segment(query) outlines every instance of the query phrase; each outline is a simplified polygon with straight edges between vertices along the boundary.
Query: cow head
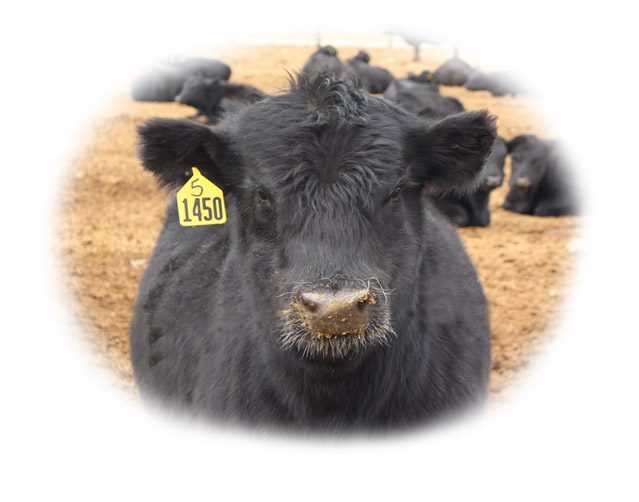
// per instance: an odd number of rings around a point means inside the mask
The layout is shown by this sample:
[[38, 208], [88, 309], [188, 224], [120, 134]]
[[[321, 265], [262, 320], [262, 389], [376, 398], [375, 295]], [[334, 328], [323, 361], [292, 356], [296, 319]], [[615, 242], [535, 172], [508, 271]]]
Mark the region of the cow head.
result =
[[213, 115], [220, 112], [220, 102], [226, 96], [225, 87], [226, 81], [219, 78], [211, 78], [197, 75], [193, 75], [186, 80], [179, 94], [175, 97], [175, 101], [194, 107], [208, 115], [212, 122], [216, 122], [218, 118]]
[[140, 128], [141, 143], [140, 154], [144, 165], [164, 184], [178, 188], [189, 179], [191, 166], [195, 166], [227, 194], [227, 206], [234, 206], [228, 223], [242, 263], [238, 276], [242, 276], [257, 306], [255, 315], [265, 317], [265, 337], [277, 336], [280, 346], [313, 359], [351, 359], [375, 345], [390, 343], [394, 332], [394, 310], [418, 301], [414, 294], [428, 238], [423, 189], [454, 190], [472, 185], [490, 153], [496, 134], [494, 118], [483, 112], [467, 112], [428, 125], [384, 100], [373, 97], [342, 82], [320, 77], [311, 79], [302, 75], [287, 94], [277, 95], [252, 105], [214, 129], [185, 120], [155, 118]]
[[504, 203], [504, 208], [523, 214], [531, 214], [534, 207], [536, 191], [547, 173], [549, 164], [549, 147], [547, 143], [536, 136], [527, 134], [514, 137], [507, 145], [511, 158], [511, 173], [509, 181], [509, 190]]
[[483, 169], [478, 179], [478, 190], [490, 191], [502, 185], [504, 180], [504, 169], [505, 159], [508, 153], [506, 141], [502, 138], [498, 137], [495, 142], [493, 150], [489, 156]]

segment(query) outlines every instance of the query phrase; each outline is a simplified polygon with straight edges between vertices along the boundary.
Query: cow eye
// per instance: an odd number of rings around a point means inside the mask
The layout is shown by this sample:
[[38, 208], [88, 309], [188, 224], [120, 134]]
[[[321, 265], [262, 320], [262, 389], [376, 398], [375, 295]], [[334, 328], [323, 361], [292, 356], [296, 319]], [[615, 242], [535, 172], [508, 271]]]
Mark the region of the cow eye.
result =
[[257, 189], [256, 192], [256, 196], [259, 203], [265, 205], [270, 205], [271, 200], [269, 195], [266, 191], [261, 189]]
[[390, 193], [389, 197], [389, 201], [396, 202], [401, 196], [403, 189], [402, 187], [397, 187]]

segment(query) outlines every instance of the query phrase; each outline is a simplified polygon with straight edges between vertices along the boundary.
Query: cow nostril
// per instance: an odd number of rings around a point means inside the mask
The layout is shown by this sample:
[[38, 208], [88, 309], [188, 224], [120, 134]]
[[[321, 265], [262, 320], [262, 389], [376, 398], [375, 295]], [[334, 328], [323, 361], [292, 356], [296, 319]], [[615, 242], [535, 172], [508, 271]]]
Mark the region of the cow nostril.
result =
[[307, 310], [312, 313], [315, 313], [318, 309], [318, 304], [307, 295], [302, 293], [299, 297], [299, 303]]
[[369, 307], [369, 306], [372, 302], [372, 298], [373, 297], [368, 294], [364, 297], [359, 299], [356, 304], [356, 308], [361, 311], [363, 311]]
[[525, 189], [530, 187], [531, 181], [530, 183], [530, 179], [524, 177], [520, 177], [516, 179], [516, 186], [520, 187]]

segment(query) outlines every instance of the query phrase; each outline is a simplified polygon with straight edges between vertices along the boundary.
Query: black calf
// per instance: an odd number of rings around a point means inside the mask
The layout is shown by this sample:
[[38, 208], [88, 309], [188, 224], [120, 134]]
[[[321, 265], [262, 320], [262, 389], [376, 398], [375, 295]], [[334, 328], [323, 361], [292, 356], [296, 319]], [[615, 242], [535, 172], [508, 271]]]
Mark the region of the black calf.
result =
[[358, 82], [371, 93], [383, 93], [392, 81], [393, 77], [389, 71], [383, 68], [369, 64], [370, 60], [370, 56], [365, 51], [361, 51], [354, 57], [347, 61], [346, 71], [356, 77]]
[[505, 200], [503, 207], [508, 210], [519, 213], [541, 216], [553, 216], [572, 215], [578, 212], [576, 203], [574, 186], [555, 143], [543, 140], [534, 135], [525, 134], [513, 138], [508, 144], [508, 149], [511, 156], [512, 170], [509, 182], [510, 188]]
[[131, 329], [131, 354], [137, 383], [144, 399], [209, 419], [318, 430], [387, 429], [451, 417], [484, 401], [490, 364], [490, 337], [486, 301], [476, 273], [453, 228], [440, 219], [422, 190], [472, 187], [490, 151], [496, 134], [494, 119], [485, 112], [471, 112], [453, 116], [429, 125], [386, 101], [323, 75], [313, 79], [301, 75], [288, 93], [275, 95], [248, 106], [214, 129], [189, 120], [155, 119], [140, 128], [142, 162], [165, 186], [190, 188], [193, 165], [225, 193], [226, 224], [185, 228], [178, 222], [176, 199], [170, 204], [164, 228], [141, 283]]
[[217, 123], [225, 110], [224, 99], [242, 103], [252, 103], [262, 99], [266, 96], [258, 89], [252, 86], [244, 84], [233, 84], [221, 79], [193, 76], [186, 81], [182, 90], [174, 99], [179, 102], [197, 108], [197, 113], [191, 118], [196, 118], [201, 115], [205, 116], [210, 124]]

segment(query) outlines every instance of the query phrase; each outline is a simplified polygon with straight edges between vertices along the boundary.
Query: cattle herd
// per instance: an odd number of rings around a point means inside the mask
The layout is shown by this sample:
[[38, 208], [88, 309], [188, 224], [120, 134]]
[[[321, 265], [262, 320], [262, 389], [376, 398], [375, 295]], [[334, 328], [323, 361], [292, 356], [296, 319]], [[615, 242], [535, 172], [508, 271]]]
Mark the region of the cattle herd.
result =
[[491, 358], [487, 302], [476, 273], [458, 237], [454, 226], [490, 226], [489, 193], [504, 182], [504, 164], [510, 154], [512, 169], [504, 209], [537, 217], [576, 214], [574, 187], [557, 144], [526, 133], [507, 141], [498, 135], [495, 117], [488, 111], [466, 111], [458, 99], [441, 95], [440, 86], [457, 85], [498, 95], [521, 93], [504, 73], [482, 73], [456, 57], [434, 70], [397, 78], [384, 68], [373, 66], [364, 50], [344, 63], [333, 46], [319, 47], [297, 75], [291, 75], [289, 92], [269, 95], [248, 84], [229, 83], [231, 68], [220, 61], [200, 58], [162, 65], [138, 77], [133, 84], [133, 99], [147, 101], [177, 101], [198, 110], [191, 119], [155, 118], [139, 126], [139, 155], [143, 166], [172, 191], [194, 184], [200, 173], [223, 191], [227, 218], [224, 224], [186, 227], [180, 222], [177, 197], [170, 203], [162, 232], [141, 282], [130, 331], [131, 353], [136, 382], [143, 397], [151, 403], [210, 420], [318, 431], [388, 430], [446, 419], [474, 409], [485, 401]]

